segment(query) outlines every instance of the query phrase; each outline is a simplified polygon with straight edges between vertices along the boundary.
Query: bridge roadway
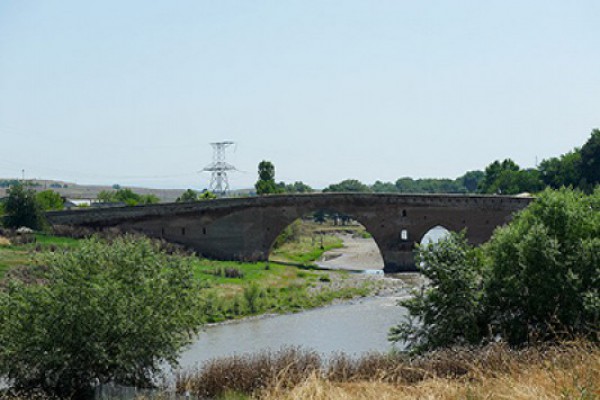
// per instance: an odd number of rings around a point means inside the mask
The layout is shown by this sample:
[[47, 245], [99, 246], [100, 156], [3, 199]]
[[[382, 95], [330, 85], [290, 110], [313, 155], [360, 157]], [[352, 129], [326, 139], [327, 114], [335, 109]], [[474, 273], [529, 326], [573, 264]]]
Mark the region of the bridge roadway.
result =
[[379, 247], [384, 261], [384, 272], [389, 273], [415, 270], [414, 247], [431, 228], [440, 225], [451, 231], [459, 231], [466, 228], [467, 239], [474, 244], [481, 244], [490, 238], [495, 228], [509, 221], [513, 213], [527, 206], [534, 199], [518, 197], [471, 195], [444, 195], [337, 193], [319, 193], [295, 195], [276, 195], [241, 198], [229, 198], [189, 203], [171, 203], [130, 207], [94, 208], [46, 213], [51, 225], [69, 225], [101, 229], [115, 226], [125, 231], [140, 232], [150, 236], [185, 245], [207, 257], [222, 260], [256, 261], [267, 260], [273, 243], [282, 230], [297, 219], [320, 210], [348, 215], [365, 226]]

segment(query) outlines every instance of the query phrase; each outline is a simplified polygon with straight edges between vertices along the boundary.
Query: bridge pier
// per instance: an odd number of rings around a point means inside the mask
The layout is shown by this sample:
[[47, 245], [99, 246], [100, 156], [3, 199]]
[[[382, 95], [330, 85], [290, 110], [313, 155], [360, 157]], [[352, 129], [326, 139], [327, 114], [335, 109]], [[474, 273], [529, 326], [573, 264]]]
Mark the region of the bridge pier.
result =
[[384, 263], [384, 267], [383, 271], [387, 274], [390, 273], [413, 272], [417, 272], [417, 266], [415, 260], [415, 255], [413, 250], [393, 251], [387, 251], [383, 249], [381, 250]]

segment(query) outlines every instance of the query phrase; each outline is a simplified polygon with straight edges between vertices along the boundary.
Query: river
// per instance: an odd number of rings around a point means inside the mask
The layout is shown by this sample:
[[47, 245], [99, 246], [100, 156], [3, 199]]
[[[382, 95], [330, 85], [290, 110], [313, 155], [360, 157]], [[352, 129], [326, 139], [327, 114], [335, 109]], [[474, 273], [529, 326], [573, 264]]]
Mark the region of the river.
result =
[[180, 359], [180, 366], [184, 369], [200, 365], [209, 359], [237, 354], [253, 353], [265, 350], [276, 350], [288, 346], [300, 346], [304, 348], [315, 350], [325, 356], [338, 352], [344, 352], [348, 354], [356, 354], [373, 351], [387, 351], [393, 348], [387, 340], [387, 334], [391, 326], [396, 325], [407, 311], [397, 305], [398, 296], [362, 299], [294, 314], [270, 316], [205, 327], [198, 337], [197, 341], [185, 350]]
[[[406, 314], [407, 310], [397, 305], [399, 298], [408, 294], [408, 287], [414, 285], [414, 274], [404, 275], [406, 290], [393, 292], [383, 296], [361, 299], [293, 314], [266, 316], [204, 327], [197, 340], [184, 351], [180, 358], [180, 365], [183, 369], [195, 367], [210, 359], [238, 354], [254, 353], [265, 350], [274, 351], [287, 346], [298, 346], [317, 351], [326, 357], [334, 353], [341, 352], [353, 355], [374, 351], [385, 352], [393, 349], [387, 338], [389, 329], [401, 321]], [[321, 267], [335, 269], [360, 270], [374, 274], [373, 279], [397, 279], [373, 273], [382, 271], [383, 263], [377, 246], [373, 240], [343, 236], [345, 247], [325, 255], [324, 260], [318, 263]], [[432, 239], [436, 240], [445, 234], [440, 230], [433, 233]]]

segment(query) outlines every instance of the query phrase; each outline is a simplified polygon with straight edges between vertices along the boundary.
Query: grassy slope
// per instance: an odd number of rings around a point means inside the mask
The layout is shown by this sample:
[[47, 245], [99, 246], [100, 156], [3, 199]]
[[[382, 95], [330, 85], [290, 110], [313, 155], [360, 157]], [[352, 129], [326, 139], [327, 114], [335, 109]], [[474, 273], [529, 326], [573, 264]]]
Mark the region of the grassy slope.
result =
[[288, 232], [289, 236], [286, 241], [273, 249], [269, 260], [297, 264], [304, 266], [310, 266], [323, 255], [326, 251], [343, 247], [343, 240], [337, 235], [341, 233], [357, 235], [366, 238], [370, 236], [362, 225], [348, 225], [344, 226], [334, 225], [331, 222], [322, 224], [318, 224], [310, 221], [303, 220], [294, 222]]
[[307, 236], [303, 236], [292, 242], [286, 243], [276, 249], [274, 249], [269, 260], [276, 261], [297, 263], [303, 265], [309, 265], [321, 257], [323, 253], [329, 250], [343, 247], [343, 243], [341, 239], [332, 235], [323, 235], [323, 247], [321, 247], [321, 239], [319, 238], [315, 240], [312, 238]]
[[45, 251], [51, 247], [60, 248], [71, 248], [77, 245], [78, 241], [74, 239], [41, 234], [35, 234], [36, 239], [35, 243], [20, 245], [12, 245], [0, 244], [0, 279], [2, 279], [8, 270], [20, 266], [32, 265], [34, 255], [36, 250]]
[[[216, 322], [251, 315], [266, 313], [289, 312], [324, 305], [336, 299], [344, 299], [367, 295], [372, 288], [366, 283], [351, 282], [344, 273], [321, 271], [309, 271], [305, 269], [273, 262], [267, 263], [263, 262], [247, 263], [201, 259], [192, 256], [191, 261], [195, 276], [204, 288], [200, 294], [204, 299], [204, 309], [198, 311], [204, 314], [206, 322]], [[0, 245], [0, 281], [7, 271], [16, 267], [32, 265], [36, 252], [59, 248], [75, 248], [79, 242], [74, 239], [37, 234], [35, 243], [20, 245]], [[301, 246], [296, 248], [297, 259], [309, 260], [316, 255], [315, 251], [303, 258], [300, 252], [308, 249]], [[225, 270], [237, 272], [238, 277], [226, 277]]]

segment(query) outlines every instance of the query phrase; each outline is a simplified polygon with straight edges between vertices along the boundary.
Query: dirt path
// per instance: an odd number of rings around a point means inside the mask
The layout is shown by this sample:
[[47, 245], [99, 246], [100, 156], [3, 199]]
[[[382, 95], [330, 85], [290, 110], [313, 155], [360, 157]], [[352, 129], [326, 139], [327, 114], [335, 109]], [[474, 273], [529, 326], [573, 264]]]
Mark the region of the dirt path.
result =
[[316, 262], [319, 267], [330, 269], [339, 269], [360, 271], [361, 270], [382, 270], [384, 265], [379, 249], [373, 239], [369, 238], [354, 237], [348, 234], [338, 234], [344, 243], [344, 247], [326, 252], [321, 259]]

